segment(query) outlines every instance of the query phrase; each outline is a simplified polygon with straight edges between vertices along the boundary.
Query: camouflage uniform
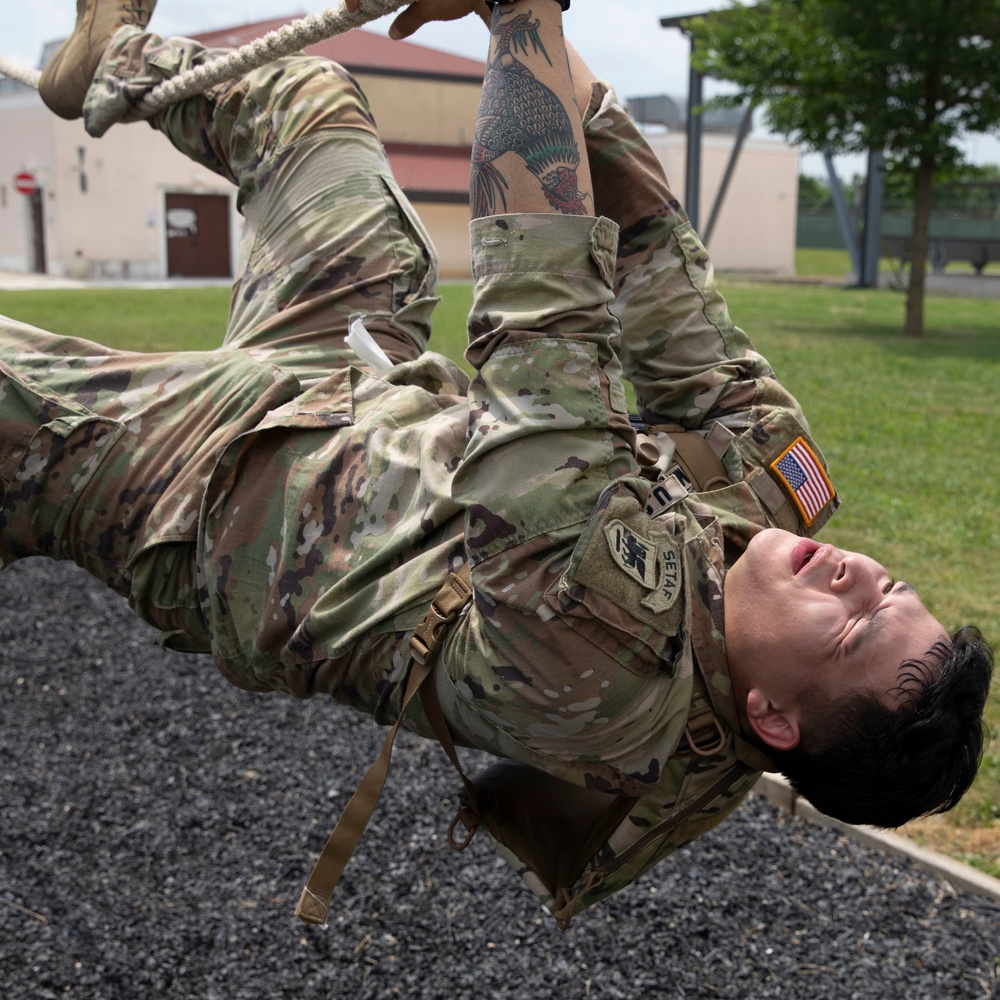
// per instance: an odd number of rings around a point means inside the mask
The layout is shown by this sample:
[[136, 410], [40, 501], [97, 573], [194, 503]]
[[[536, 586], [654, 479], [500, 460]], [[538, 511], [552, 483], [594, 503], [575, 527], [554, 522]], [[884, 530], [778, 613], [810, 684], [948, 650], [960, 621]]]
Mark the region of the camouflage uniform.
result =
[[[728, 683], [722, 612], [723, 575], [754, 533], [771, 524], [810, 534], [833, 513], [835, 497], [804, 518], [792, 488], [772, 465], [796, 441], [813, 450], [799, 407], [729, 317], [713, 279], [710, 261], [647, 147], [605, 86], [596, 87], [585, 125], [600, 218], [506, 215], [472, 223], [475, 294], [468, 357], [479, 372], [472, 385], [451, 362], [426, 350], [437, 266], [427, 236], [392, 180], [365, 102], [344, 70], [329, 63], [293, 57], [160, 113], [153, 121], [182, 151], [235, 181], [247, 221], [229, 328], [219, 351], [156, 356], [122, 353], [8, 323], [2, 337], [0, 559], [38, 553], [75, 560], [120, 592], [176, 648], [210, 651], [226, 678], [246, 689], [330, 695], [387, 723], [398, 715], [409, 667], [408, 638], [449, 571], [470, 562], [475, 601], [450, 631], [435, 679], [446, 717], [459, 742], [530, 764], [574, 784], [633, 798], [628, 816], [579, 878], [558, 896], [501, 847], [550, 908], [564, 919], [619, 888], [729, 812], [755, 781], [759, 760], [743, 743]], [[132, 116], [136, 100], [152, 84], [205, 57], [199, 47], [125, 29], [116, 36], [88, 98], [85, 123], [95, 133]], [[631, 380], [648, 423], [674, 422], [713, 436], [733, 486], [698, 496], [677, 475], [666, 438], [658, 483], [640, 473], [622, 379]], [[697, 698], [711, 701], [725, 739], [706, 757], [684, 744], [685, 724]], [[343, 342], [349, 317], [357, 312], [394, 363], [384, 372], [364, 366]], [[432, 736], [419, 706], [405, 720], [410, 729]], [[660, 825], [693, 803], [694, 811], [664, 835]]]

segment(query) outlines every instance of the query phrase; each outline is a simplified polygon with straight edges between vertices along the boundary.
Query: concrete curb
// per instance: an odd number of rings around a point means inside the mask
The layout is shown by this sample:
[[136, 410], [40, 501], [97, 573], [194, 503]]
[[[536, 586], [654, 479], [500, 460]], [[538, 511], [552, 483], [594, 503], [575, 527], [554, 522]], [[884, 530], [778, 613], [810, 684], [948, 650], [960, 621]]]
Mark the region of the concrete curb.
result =
[[772, 804], [793, 815], [832, 829], [864, 845], [894, 855], [906, 857], [957, 888], [985, 896], [1000, 903], [1000, 880], [945, 855], [917, 845], [903, 836], [887, 831], [865, 826], [853, 826], [824, 815], [796, 792], [782, 776], [774, 774], [765, 774], [758, 780], [754, 790]]

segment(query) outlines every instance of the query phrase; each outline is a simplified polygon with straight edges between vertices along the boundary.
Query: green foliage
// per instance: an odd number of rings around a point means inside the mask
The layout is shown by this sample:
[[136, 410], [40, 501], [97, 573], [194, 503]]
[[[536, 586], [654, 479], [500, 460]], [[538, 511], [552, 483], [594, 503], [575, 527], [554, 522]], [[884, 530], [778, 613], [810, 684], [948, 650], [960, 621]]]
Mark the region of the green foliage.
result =
[[962, 132], [987, 132], [1000, 128], [1000, 96], [994, 83], [1000, 76], [1000, 0], [887, 0], [863, 5], [854, 0], [762, 0], [753, 7], [736, 4], [717, 15], [694, 19], [695, 59], [701, 70], [736, 84], [740, 91], [729, 100], [735, 103], [749, 99], [766, 106], [769, 122], [776, 131], [817, 150], [828, 149], [834, 153], [884, 149], [891, 160], [910, 167], [931, 162], [939, 168], [960, 160], [957, 140]]
[[814, 149], [841, 152], [883, 151], [890, 166], [912, 177], [914, 202], [913, 257], [905, 318], [906, 334], [917, 338], [923, 334], [923, 300], [931, 190], [934, 176], [961, 162], [960, 135], [1000, 130], [1000, 91], [994, 84], [1000, 77], [1000, 0], [887, 0], [863, 5], [855, 0], [762, 0], [753, 7], [736, 4], [721, 12], [689, 21], [695, 41], [693, 59], [702, 71], [737, 84], [737, 93], [724, 99], [729, 104], [748, 100], [765, 106], [769, 123], [778, 133]]
[[832, 209], [833, 205], [832, 193], [829, 184], [809, 175], [803, 174], [799, 176], [798, 197], [798, 211], [812, 212]]
[[[931, 214], [937, 217], [946, 216], [1000, 221], [1000, 166], [960, 164], [947, 171], [939, 171], [931, 196]], [[886, 212], [913, 212], [914, 206], [912, 180], [907, 170], [886, 170], [883, 207]]]

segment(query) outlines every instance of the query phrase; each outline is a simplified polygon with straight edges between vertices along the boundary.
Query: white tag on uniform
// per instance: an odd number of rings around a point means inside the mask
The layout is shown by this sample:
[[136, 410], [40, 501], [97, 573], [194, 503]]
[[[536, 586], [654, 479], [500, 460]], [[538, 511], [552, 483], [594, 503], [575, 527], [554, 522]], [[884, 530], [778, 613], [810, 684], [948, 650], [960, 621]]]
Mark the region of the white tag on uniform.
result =
[[393, 367], [393, 363], [384, 352], [368, 331], [363, 322], [363, 314], [351, 314], [349, 322], [349, 331], [345, 339], [348, 346], [365, 362], [381, 374]]

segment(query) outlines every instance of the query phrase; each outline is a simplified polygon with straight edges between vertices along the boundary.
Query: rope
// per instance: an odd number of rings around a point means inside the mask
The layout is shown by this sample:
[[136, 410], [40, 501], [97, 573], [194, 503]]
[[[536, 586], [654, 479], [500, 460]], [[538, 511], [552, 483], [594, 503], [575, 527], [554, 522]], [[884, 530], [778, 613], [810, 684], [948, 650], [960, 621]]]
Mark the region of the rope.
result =
[[30, 68], [0, 55], [0, 74], [19, 81], [34, 89], [38, 89], [41, 73], [37, 70]]
[[[352, 14], [343, 5], [327, 8], [320, 12], [293, 21], [217, 59], [211, 60], [159, 85], [144, 98], [140, 106], [141, 113], [148, 115], [274, 60], [331, 36], [345, 32], [399, 9], [414, 0], [360, 0], [358, 10]], [[0, 56], [0, 73], [37, 89], [41, 73]]]
[[218, 59], [207, 62], [161, 84], [143, 99], [140, 106], [141, 113], [150, 114], [225, 81], [326, 38], [360, 26], [412, 2], [412, 0], [360, 0], [358, 11], [350, 14], [344, 6], [332, 7], [292, 22]]

